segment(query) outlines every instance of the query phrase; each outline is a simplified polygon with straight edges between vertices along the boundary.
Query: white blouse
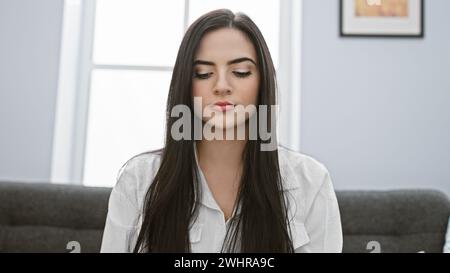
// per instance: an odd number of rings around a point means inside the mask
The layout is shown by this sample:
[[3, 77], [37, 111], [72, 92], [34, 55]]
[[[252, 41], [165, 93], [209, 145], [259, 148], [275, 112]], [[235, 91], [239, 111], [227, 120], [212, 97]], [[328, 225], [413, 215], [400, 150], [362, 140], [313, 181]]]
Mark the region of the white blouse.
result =
[[[315, 252], [341, 252], [343, 242], [341, 222], [339, 208], [329, 172], [324, 165], [309, 156], [279, 147], [278, 151], [280, 168], [284, 189], [284, 196], [289, 199], [288, 211], [293, 244], [296, 253]], [[132, 158], [119, 170], [117, 182], [110, 195], [107, 218], [102, 241], [101, 252], [133, 252], [142, 221], [142, 215], [145, 195], [159, 167], [160, 161], [160, 155], [149, 153], [145, 153]], [[203, 193], [199, 208], [199, 216], [189, 231], [192, 252], [220, 252], [231, 218], [225, 222], [224, 214], [215, 200], [197, 160], [197, 152], [194, 148], [197, 166], [200, 176], [200, 181]], [[240, 212], [239, 208], [233, 215]]]

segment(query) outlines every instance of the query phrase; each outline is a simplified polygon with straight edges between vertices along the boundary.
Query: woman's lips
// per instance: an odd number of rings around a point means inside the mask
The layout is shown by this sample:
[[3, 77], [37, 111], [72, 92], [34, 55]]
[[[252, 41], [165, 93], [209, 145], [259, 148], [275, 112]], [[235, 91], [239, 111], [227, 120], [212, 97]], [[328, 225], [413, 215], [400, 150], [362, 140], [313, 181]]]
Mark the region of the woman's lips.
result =
[[230, 111], [230, 110], [234, 109], [234, 105], [232, 104], [220, 105], [222, 104], [214, 104], [213, 107], [213, 109], [224, 112]]
[[212, 105], [213, 109], [224, 112], [229, 111], [233, 109], [234, 109], [234, 104], [228, 101], [219, 101]]

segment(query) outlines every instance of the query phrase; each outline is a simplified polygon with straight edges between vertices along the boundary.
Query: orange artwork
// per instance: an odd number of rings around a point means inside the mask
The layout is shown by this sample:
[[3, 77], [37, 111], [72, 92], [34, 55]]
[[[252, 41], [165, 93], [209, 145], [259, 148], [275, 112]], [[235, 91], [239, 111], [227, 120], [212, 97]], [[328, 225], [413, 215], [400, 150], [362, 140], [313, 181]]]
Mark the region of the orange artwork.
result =
[[408, 17], [408, 0], [355, 0], [355, 15], [359, 17]]

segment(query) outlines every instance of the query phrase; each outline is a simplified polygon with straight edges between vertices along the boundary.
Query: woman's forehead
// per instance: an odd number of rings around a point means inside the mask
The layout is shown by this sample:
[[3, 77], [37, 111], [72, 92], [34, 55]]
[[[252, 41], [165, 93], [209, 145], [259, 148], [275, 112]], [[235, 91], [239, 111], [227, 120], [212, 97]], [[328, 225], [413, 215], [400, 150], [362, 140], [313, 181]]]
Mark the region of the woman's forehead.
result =
[[201, 40], [196, 55], [196, 59], [200, 59], [215, 62], [226, 62], [233, 59], [243, 57], [248, 57], [254, 60], [256, 59], [256, 52], [252, 43], [244, 33], [239, 30], [232, 28], [223, 28], [207, 33]]

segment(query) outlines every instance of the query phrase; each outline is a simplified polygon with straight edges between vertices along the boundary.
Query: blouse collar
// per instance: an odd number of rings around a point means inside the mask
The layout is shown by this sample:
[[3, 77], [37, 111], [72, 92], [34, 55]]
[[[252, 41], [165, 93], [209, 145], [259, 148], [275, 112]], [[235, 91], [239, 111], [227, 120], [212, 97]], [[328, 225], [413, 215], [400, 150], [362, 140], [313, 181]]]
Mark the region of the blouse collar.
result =
[[[278, 149], [278, 154], [280, 170], [282, 178], [283, 188], [284, 191], [289, 191], [300, 187], [299, 181], [291, 167], [288, 161], [284, 156], [282, 152], [280, 152], [284, 148]], [[196, 141], [194, 141], [194, 150], [196, 166], [200, 181], [200, 185], [202, 193], [202, 198], [201, 203], [206, 206], [212, 209], [222, 211], [214, 198], [212, 193], [207, 182], [203, 172], [200, 167], [198, 159], [197, 148]], [[236, 207], [233, 213], [233, 217], [239, 215], [241, 211], [241, 203], [236, 213]]]

